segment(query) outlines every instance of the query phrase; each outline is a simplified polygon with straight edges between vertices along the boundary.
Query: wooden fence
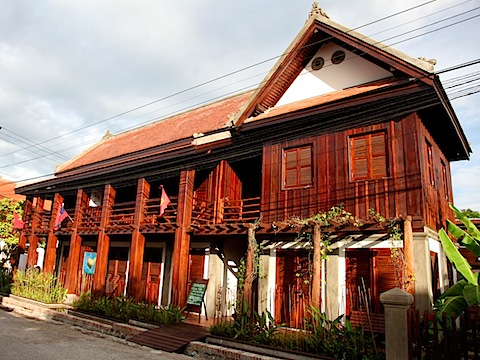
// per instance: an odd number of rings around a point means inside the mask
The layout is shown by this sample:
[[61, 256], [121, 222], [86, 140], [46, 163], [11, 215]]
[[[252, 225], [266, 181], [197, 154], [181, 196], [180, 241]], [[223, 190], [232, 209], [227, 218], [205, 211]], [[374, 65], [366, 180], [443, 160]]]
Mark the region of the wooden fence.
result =
[[418, 310], [408, 309], [409, 331], [409, 355], [410, 359], [480, 359], [480, 315], [478, 311], [470, 311], [465, 313], [458, 317], [456, 315], [449, 318], [443, 313], [441, 317], [434, 313], [425, 312], [422, 317]]

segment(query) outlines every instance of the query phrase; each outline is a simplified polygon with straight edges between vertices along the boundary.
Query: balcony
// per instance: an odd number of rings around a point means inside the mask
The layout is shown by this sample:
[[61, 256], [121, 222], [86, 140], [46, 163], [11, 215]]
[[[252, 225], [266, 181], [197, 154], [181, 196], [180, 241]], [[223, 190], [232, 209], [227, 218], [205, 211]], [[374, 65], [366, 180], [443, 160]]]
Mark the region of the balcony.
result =
[[[258, 220], [260, 216], [260, 197], [234, 200], [225, 198], [217, 202], [197, 198], [193, 199], [192, 209], [191, 226], [194, 229], [214, 228], [219, 229], [227, 228], [232, 229], [242, 224], [252, 223]], [[178, 197], [170, 197], [170, 203], [160, 215], [160, 197], [146, 200], [140, 225], [140, 232], [173, 232], [177, 226], [176, 222], [178, 201]], [[113, 204], [108, 214], [105, 226], [106, 233], [131, 233], [135, 227], [135, 211], [136, 205], [134, 201]], [[93, 207], [87, 206], [81, 212], [80, 220], [78, 224], [78, 233], [83, 234], [94, 234], [101, 230], [102, 206]], [[44, 211], [40, 213], [34, 212], [30, 215], [31, 222], [36, 222], [35, 233], [41, 235], [48, 234], [52, 215], [51, 211]], [[72, 216], [68, 216], [62, 223], [57, 232], [67, 234], [73, 230], [74, 224]], [[68, 214], [75, 214], [74, 209], [67, 209]]]

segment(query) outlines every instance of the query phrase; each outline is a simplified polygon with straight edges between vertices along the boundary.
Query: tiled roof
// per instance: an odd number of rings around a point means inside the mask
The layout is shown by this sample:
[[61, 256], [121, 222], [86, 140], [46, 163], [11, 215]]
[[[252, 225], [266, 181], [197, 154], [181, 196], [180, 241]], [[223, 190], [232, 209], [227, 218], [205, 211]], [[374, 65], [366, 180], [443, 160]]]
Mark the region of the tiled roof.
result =
[[9, 198], [16, 201], [24, 200], [26, 196], [15, 194], [15, 190], [16, 184], [12, 182], [0, 179], [0, 199], [3, 198]]
[[83, 166], [133, 153], [184, 139], [193, 138], [193, 133], [206, 133], [221, 129], [228, 123], [228, 115], [235, 113], [245, 102], [251, 96], [251, 92], [246, 92], [199, 108], [176, 115], [166, 119], [105, 139], [101, 141], [83, 153], [57, 168], [57, 174]]

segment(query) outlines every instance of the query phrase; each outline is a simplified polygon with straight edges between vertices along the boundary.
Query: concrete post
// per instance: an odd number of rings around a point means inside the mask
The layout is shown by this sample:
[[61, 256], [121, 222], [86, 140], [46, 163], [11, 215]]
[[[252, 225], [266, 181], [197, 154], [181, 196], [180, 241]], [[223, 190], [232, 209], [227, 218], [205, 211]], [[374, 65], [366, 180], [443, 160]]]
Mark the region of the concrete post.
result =
[[380, 295], [380, 300], [383, 304], [385, 309], [385, 326], [386, 358], [387, 360], [408, 359], [409, 340], [408, 339], [408, 322], [407, 311], [414, 300], [413, 296], [409, 293], [398, 288], [394, 288], [385, 292]]

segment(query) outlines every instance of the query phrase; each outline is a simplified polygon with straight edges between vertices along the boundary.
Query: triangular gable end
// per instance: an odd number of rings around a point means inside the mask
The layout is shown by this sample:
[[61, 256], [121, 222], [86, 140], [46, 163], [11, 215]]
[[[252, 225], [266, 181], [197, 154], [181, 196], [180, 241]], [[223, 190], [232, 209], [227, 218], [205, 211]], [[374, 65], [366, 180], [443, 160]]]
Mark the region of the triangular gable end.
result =
[[318, 4], [315, 2], [309, 19], [296, 37], [249, 100], [236, 115], [233, 123], [239, 127], [247, 118], [256, 116], [273, 107], [290, 103], [297, 101], [390, 77], [413, 77], [431, 85], [433, 84], [433, 65], [427, 61], [416, 59], [345, 27], [330, 20], [322, 10], [318, 11]]

